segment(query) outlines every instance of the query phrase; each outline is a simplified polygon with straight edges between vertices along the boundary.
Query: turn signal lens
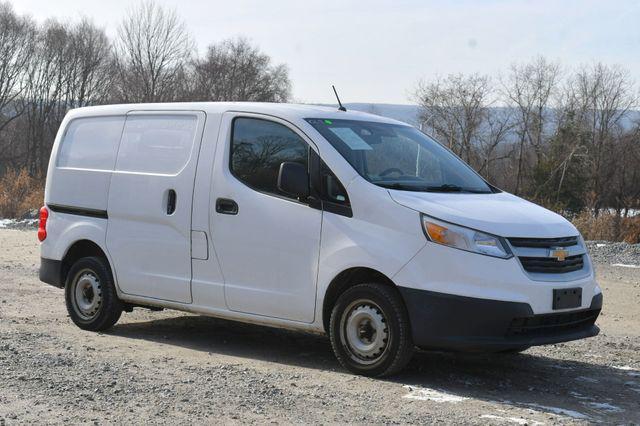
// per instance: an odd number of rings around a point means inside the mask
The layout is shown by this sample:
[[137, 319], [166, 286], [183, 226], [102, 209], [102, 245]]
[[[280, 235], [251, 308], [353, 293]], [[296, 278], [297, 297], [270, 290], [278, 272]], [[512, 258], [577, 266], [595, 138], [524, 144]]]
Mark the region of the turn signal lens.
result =
[[425, 222], [426, 228], [429, 237], [434, 241], [442, 244], [446, 244], [446, 236], [447, 228], [443, 227], [431, 222]]
[[500, 258], [510, 258], [511, 254], [502, 238], [464, 227], [444, 222], [422, 215], [422, 221], [425, 233], [429, 240], [439, 244], [463, 250]]
[[47, 221], [49, 214], [48, 210], [45, 205], [40, 209], [39, 214], [39, 226], [37, 234], [40, 242], [44, 241], [46, 239], [47, 235], [46, 227]]

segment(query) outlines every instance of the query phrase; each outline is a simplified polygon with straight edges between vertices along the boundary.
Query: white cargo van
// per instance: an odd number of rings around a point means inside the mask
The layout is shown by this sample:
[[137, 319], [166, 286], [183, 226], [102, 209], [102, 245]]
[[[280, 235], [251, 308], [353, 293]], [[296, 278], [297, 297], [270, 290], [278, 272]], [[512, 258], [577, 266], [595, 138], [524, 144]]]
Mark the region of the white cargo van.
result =
[[576, 228], [557, 214], [493, 187], [447, 149], [409, 125], [373, 115], [302, 105], [243, 103], [178, 103], [89, 107], [70, 111], [61, 125], [51, 156], [38, 236], [42, 242], [40, 280], [64, 289], [68, 311], [74, 323], [85, 330], [104, 330], [114, 325], [122, 313], [138, 306], [168, 308], [254, 323], [328, 334], [337, 359], [352, 372], [374, 376], [396, 373], [410, 360], [414, 348], [501, 352], [595, 336], [602, 298], [584, 242]]

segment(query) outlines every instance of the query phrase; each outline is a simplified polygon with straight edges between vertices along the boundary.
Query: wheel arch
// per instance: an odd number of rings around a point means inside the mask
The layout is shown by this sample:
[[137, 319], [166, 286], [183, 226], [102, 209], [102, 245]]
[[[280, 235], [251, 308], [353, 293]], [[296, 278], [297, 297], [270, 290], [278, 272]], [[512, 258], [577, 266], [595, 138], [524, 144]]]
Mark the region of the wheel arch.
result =
[[81, 258], [92, 256], [105, 258], [113, 276], [113, 271], [110, 260], [105, 251], [98, 244], [91, 240], [87, 239], [82, 239], [76, 241], [69, 246], [62, 259], [61, 274], [61, 282], [65, 283], [69, 271], [74, 263]]
[[339, 273], [332, 279], [325, 292], [323, 301], [322, 312], [322, 324], [324, 329], [327, 334], [329, 333], [329, 327], [331, 312], [340, 295], [350, 288], [358, 284], [370, 282], [375, 282], [387, 285], [396, 289], [396, 284], [385, 274], [375, 269], [368, 267], [351, 267]]

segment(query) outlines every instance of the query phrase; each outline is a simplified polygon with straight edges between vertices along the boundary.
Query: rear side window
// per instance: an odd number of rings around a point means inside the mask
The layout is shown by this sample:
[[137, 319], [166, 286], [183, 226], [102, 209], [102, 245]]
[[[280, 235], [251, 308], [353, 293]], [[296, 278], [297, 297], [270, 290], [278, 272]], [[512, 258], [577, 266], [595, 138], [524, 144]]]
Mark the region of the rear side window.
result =
[[113, 117], [91, 117], [74, 119], [68, 124], [59, 150], [57, 155], [56, 166], [64, 168], [77, 168], [112, 171], [115, 164], [120, 138], [126, 117]]
[[280, 166], [282, 162], [294, 162], [302, 164], [308, 169], [308, 145], [294, 132], [286, 126], [271, 121], [251, 118], [236, 118], [233, 123], [233, 130], [231, 148], [231, 160], [230, 167], [234, 176], [247, 185], [256, 190], [291, 198], [277, 189], [277, 180]]
[[197, 117], [186, 115], [163, 115], [140, 116], [136, 115], [127, 117], [118, 154], [116, 169], [120, 171], [162, 174], [178, 174], [189, 160], [196, 135], [197, 123]]

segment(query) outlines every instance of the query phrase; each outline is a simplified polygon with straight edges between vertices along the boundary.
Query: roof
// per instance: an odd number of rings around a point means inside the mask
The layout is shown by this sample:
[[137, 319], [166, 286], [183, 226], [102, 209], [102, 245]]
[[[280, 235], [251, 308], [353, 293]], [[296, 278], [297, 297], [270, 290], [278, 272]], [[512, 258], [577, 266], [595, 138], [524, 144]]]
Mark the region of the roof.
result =
[[314, 118], [343, 119], [370, 121], [394, 124], [406, 125], [405, 123], [377, 115], [351, 110], [344, 112], [332, 107], [301, 104], [248, 102], [183, 102], [179, 103], [120, 104], [85, 107], [71, 110], [68, 115], [75, 117], [86, 115], [114, 115], [125, 114], [131, 111], [158, 111], [162, 110], [185, 111], [192, 110], [203, 111], [210, 114], [218, 114], [226, 112], [248, 112], [275, 116], [283, 118], [296, 119]]

